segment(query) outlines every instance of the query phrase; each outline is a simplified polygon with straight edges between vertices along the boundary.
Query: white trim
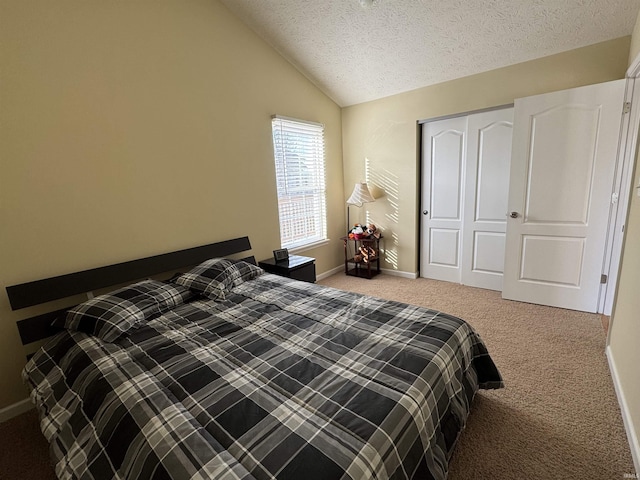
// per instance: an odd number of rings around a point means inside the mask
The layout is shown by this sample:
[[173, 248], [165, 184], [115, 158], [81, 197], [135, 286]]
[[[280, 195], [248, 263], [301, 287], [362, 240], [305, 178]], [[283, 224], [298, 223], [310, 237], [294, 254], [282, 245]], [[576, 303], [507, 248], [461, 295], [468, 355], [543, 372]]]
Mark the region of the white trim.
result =
[[[606, 355], [608, 362], [614, 387], [621, 411], [623, 422], [627, 436], [637, 477], [635, 478], [640, 478], [640, 442], [634, 429], [629, 408], [624, 393], [616, 368], [614, 359], [611, 352], [610, 346], [606, 346]], [[625, 473], [633, 473], [631, 472], [622, 472]]]
[[631, 111], [627, 114], [623, 114], [619, 144], [618, 159], [616, 163], [616, 176], [613, 191], [618, 194], [618, 200], [616, 204], [612, 204], [608, 228], [607, 239], [603, 269], [603, 273], [608, 274], [608, 282], [601, 286], [601, 293], [598, 303], [598, 312], [610, 316], [612, 312], [622, 253], [623, 241], [623, 228], [625, 224], [629, 205], [632, 180], [632, 172], [635, 159], [637, 144], [637, 135], [640, 119], [640, 90], [635, 84], [635, 78], [627, 78], [624, 102], [631, 102]]
[[305, 120], [300, 119], [276, 114], [275, 114], [270, 117], [273, 119], [278, 119], [282, 120], [295, 122], [324, 128], [326, 126], [322, 123]]
[[471, 115], [474, 114], [489, 112], [497, 110], [505, 109], [514, 107], [514, 103], [510, 103], [501, 105], [474, 110], [435, 117], [430, 118], [417, 121], [418, 125], [422, 125], [428, 123]]
[[640, 53], [638, 53], [634, 59], [630, 64], [626, 72], [625, 76], [629, 78], [633, 78], [640, 77]]
[[342, 271], [344, 271], [344, 265], [339, 265], [339, 266], [317, 275], [317, 280], [322, 280]]
[[[417, 272], [407, 272], [395, 270], [387, 269], [381, 269], [381, 273], [388, 275], [411, 279], [417, 279], [418, 277]], [[344, 270], [344, 265], [340, 265], [321, 274], [317, 275], [317, 280], [321, 280], [340, 272]]]
[[288, 248], [289, 253], [293, 254], [297, 254], [311, 249], [323, 246], [330, 243], [330, 239], [320, 240], [315, 242], [291, 248]]
[[633, 172], [637, 154], [638, 142], [638, 131], [640, 127], [640, 88], [636, 79], [640, 79], [640, 53], [638, 53], [627, 69], [625, 76], [627, 80], [627, 90], [625, 94], [625, 102], [632, 101], [631, 110], [625, 117], [627, 132], [620, 142], [620, 148], [624, 149], [623, 154], [622, 176], [620, 187], [618, 211], [613, 229], [614, 236], [611, 261], [608, 267], [609, 280], [613, 279], [613, 283], [606, 286], [604, 302], [600, 302], [598, 312], [607, 315], [611, 315], [606, 343], [608, 349], [614, 320], [614, 312], [617, 293], [617, 282], [619, 278], [624, 243], [626, 236], [622, 230], [625, 224], [630, 206], [632, 192]]
[[34, 408], [34, 406], [29, 398], [20, 401], [6, 407], [0, 409], [0, 424], [11, 419]]
[[418, 277], [418, 273], [416, 272], [408, 272], [396, 270], [388, 269], [381, 269], [381, 272], [388, 275], [394, 276], [411, 279], [417, 279]]

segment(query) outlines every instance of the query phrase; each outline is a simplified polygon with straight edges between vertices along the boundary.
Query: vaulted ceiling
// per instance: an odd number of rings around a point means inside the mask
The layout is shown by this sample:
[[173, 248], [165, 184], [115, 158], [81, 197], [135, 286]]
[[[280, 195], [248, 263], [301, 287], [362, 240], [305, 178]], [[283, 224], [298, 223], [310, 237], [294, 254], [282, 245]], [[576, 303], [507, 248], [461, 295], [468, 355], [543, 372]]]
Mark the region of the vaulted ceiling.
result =
[[220, 0], [234, 13], [341, 106], [347, 106], [565, 51], [631, 34], [640, 8], [637, 0]]

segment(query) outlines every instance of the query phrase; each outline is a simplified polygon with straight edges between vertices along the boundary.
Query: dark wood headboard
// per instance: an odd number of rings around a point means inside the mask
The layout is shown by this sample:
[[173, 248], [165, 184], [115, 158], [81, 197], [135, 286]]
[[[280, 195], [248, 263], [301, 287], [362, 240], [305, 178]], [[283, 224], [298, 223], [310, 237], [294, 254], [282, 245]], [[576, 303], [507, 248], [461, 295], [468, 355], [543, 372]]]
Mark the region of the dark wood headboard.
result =
[[[168, 253], [58, 276], [6, 287], [7, 292], [12, 310], [16, 310], [128, 282], [196, 265], [209, 258], [224, 257], [252, 249], [247, 236]], [[69, 308], [46, 313], [18, 321], [17, 324], [23, 346], [50, 336], [55, 332], [50, 322]], [[255, 258], [251, 256], [243, 259], [255, 264]]]

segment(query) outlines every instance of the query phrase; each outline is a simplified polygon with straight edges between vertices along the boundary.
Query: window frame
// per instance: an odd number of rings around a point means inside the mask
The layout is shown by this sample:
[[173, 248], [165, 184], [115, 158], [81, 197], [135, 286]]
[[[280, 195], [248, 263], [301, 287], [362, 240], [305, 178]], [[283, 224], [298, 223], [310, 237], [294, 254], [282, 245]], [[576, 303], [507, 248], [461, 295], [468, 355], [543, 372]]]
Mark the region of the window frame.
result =
[[[272, 126], [273, 157], [275, 165], [276, 185], [281, 248], [286, 248], [292, 252], [305, 250], [328, 242], [327, 230], [326, 149], [324, 134], [324, 124], [280, 115], [272, 115]], [[296, 141], [296, 130], [299, 136]]]

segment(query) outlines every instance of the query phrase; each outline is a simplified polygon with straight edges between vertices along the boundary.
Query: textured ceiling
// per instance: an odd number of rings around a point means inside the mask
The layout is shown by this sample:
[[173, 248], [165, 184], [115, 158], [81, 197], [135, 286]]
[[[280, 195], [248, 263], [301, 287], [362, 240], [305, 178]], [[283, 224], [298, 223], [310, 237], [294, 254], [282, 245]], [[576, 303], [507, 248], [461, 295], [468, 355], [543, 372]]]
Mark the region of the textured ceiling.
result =
[[363, 7], [360, 0], [220, 0], [232, 11], [342, 107], [376, 99], [437, 83], [557, 53], [631, 34], [640, 6], [639, 0], [375, 0], [371, 6]]

